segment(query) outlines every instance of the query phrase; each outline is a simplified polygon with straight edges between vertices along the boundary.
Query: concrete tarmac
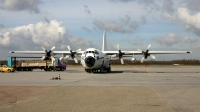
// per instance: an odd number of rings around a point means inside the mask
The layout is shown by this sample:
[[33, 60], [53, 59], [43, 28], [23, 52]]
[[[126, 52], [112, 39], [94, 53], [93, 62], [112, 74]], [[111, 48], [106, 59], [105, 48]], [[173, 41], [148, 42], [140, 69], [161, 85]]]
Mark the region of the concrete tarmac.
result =
[[[31, 72], [0, 73], [0, 86], [54, 86], [58, 87], [56, 92], [51, 92], [53, 95], [60, 91], [62, 93], [60, 89], [65, 90], [66, 94], [67, 93], [74, 90], [74, 92], [70, 92], [70, 94], [81, 92], [85, 96], [78, 96], [79, 100], [83, 100], [86, 105], [87, 99], [84, 98], [93, 91], [95, 93], [90, 97], [94, 99], [96, 98], [99, 100], [94, 100], [90, 99], [89, 104], [86, 106], [82, 106], [83, 104], [79, 102], [75, 101], [71, 99], [70, 102], [76, 104], [78, 108], [64, 107], [72, 111], [78, 111], [82, 110], [89, 111], [95, 111], [91, 107], [87, 107], [89, 105], [96, 106], [96, 111], [117, 111], [116, 107], [120, 111], [149, 111], [156, 112], [154, 111], [162, 112], [160, 111], [173, 112], [200, 112], [200, 94], [200, 66], [166, 67], [138, 67], [130, 66], [124, 67], [112, 67], [112, 73], [96, 73], [92, 74], [84, 72], [84, 68], [78, 67], [71, 67], [66, 70], [67, 71], [47, 72], [39, 70], [35, 70]], [[107, 100], [102, 101], [100, 105], [94, 105], [93, 103], [97, 104], [103, 99], [98, 99], [99, 96], [103, 97], [101, 93], [104, 91], [108, 91], [113, 94], [105, 94], [104, 98], [110, 99], [110, 102], [105, 103]], [[49, 80], [53, 77], [57, 77], [59, 73], [61, 77], [61, 80]], [[119, 106], [119, 101], [128, 101], [123, 105]], [[52, 97], [47, 95], [46, 97], [40, 98], [43, 100]], [[37, 101], [33, 100], [32, 103], [36, 104], [43, 101]], [[51, 107], [52, 104], [45, 102], [46, 105]], [[106, 105], [114, 106], [115, 108], [106, 107]], [[41, 111], [36, 109], [36, 107], [32, 110], [37, 111]], [[58, 100], [62, 100], [64, 97], [60, 98], [59, 96]], [[69, 100], [70, 95], [65, 99]], [[55, 108], [63, 108], [59, 106]], [[59, 111], [64, 111], [65, 109], [61, 110]], [[43, 111], [49, 111], [48, 109]]]
[[[9, 86], [25, 86], [23, 85], [30, 86], [200, 86], [200, 77], [199, 73], [200, 71], [198, 71], [200, 67], [194, 67], [196, 66], [192, 67], [176, 67], [172, 68], [163, 67], [165, 68], [153, 67], [147, 67], [149, 68], [143, 67], [134, 67], [112, 68], [112, 72], [110, 73], [95, 73], [93, 74], [84, 72], [84, 68], [69, 68], [68, 67], [66, 71], [58, 71], [54, 72], [54, 71], [49, 72], [49, 71], [46, 72], [42, 70], [35, 70], [32, 72], [26, 72], [4, 73], [0, 73], [0, 85]], [[61, 77], [61, 80], [48, 80], [53, 77], [57, 77], [58, 75], [59, 73]]]

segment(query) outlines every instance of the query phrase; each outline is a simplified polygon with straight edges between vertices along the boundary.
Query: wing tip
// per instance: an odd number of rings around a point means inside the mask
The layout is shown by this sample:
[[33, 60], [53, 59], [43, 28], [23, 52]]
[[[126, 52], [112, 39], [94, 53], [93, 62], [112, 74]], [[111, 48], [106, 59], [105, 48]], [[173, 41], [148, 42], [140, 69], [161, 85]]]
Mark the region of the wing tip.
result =
[[9, 53], [14, 53], [14, 51], [10, 51]]
[[186, 52], [189, 53], [193, 53], [190, 51]]

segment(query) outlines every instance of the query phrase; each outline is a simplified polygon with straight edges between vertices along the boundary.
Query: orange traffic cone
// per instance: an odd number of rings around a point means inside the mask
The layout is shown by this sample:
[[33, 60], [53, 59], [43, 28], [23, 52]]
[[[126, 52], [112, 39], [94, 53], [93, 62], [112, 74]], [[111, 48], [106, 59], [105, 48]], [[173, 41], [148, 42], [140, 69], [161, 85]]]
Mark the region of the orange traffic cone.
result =
[[58, 79], [62, 79], [60, 77], [60, 74], [58, 74]]

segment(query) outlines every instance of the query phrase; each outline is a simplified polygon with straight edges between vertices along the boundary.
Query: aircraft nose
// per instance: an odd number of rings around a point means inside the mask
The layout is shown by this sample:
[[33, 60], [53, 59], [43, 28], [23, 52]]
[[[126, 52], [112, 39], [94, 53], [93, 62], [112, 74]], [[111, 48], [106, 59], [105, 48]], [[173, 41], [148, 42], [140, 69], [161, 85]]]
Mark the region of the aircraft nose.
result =
[[95, 63], [95, 58], [91, 56], [89, 56], [85, 58], [85, 63], [88, 67], [92, 67]]

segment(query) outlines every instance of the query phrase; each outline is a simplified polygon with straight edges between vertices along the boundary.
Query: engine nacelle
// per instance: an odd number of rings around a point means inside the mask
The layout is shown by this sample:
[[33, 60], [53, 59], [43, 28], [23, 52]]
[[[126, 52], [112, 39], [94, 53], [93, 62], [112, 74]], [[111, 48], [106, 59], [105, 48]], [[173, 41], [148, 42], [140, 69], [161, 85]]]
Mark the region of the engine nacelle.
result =
[[136, 61], [136, 58], [132, 58], [131, 61], [133, 63], [137, 62]]

